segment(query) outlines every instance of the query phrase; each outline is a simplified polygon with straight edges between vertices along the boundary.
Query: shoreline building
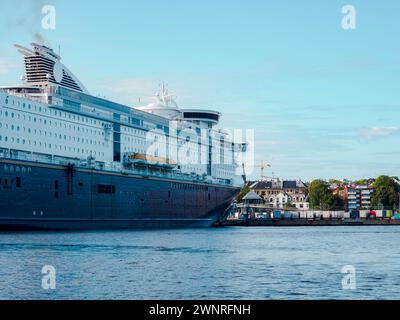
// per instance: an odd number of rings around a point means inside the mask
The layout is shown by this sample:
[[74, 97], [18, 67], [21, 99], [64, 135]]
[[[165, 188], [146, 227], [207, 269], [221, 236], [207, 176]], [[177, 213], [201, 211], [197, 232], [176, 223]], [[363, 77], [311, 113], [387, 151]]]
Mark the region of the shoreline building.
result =
[[265, 205], [266, 208], [275, 209], [282, 209], [290, 207], [302, 210], [309, 210], [309, 204], [307, 194], [307, 185], [303, 182], [299, 180], [292, 180], [270, 179], [272, 180], [259, 181], [250, 186], [250, 189], [264, 199]]
[[369, 186], [351, 186], [347, 188], [348, 200], [348, 209], [349, 211], [354, 210], [366, 209], [370, 209], [371, 204], [371, 200], [374, 190]]
[[262, 209], [264, 202], [263, 198], [253, 191], [251, 191], [245, 195], [242, 200], [242, 202], [239, 206], [241, 213], [241, 215], [243, 215], [247, 217], [254, 218], [256, 213], [259, 213], [263, 211]]

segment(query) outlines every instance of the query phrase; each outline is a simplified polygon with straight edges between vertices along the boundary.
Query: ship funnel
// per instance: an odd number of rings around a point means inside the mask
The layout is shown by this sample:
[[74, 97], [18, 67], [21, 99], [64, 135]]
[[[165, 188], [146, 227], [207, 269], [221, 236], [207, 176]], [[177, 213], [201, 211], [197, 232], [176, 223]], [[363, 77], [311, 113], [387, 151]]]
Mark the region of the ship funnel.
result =
[[74, 90], [89, 94], [88, 90], [85, 87], [72, 73], [69, 69], [64, 66], [60, 61], [61, 57], [50, 48], [36, 43], [31, 43], [32, 49], [16, 44], [15, 46], [20, 53], [24, 56], [24, 83], [34, 86], [45, 86], [50, 84], [54, 84]]

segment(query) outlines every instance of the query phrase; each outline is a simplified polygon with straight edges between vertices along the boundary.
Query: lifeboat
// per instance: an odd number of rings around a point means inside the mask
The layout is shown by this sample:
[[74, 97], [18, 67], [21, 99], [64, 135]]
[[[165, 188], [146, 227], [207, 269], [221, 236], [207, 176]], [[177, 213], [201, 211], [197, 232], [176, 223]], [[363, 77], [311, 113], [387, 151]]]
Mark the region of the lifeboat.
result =
[[162, 157], [148, 155], [146, 154], [133, 153], [129, 153], [124, 155], [124, 162], [127, 164], [132, 164], [138, 166], [146, 166], [162, 168], [167, 169], [172, 169], [176, 167], [177, 166], [177, 162], [171, 159], [166, 158]]

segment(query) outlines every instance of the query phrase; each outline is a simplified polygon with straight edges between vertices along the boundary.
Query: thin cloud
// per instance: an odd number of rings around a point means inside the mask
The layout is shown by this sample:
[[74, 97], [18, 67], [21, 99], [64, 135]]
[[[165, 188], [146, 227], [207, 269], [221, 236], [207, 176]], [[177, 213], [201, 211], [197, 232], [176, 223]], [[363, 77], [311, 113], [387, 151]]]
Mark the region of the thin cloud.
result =
[[400, 127], [393, 126], [391, 127], [373, 127], [365, 128], [361, 129], [361, 137], [369, 141], [378, 138], [380, 138], [392, 135], [400, 132]]

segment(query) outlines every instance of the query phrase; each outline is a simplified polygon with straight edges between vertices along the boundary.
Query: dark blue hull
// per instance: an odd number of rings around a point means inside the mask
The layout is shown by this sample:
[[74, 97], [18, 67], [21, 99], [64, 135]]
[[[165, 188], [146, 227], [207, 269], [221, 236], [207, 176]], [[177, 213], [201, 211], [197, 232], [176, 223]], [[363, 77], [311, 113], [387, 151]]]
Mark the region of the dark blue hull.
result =
[[14, 230], [25, 229], [58, 230], [146, 228], [210, 227], [223, 215], [240, 189], [233, 187], [137, 176], [86, 169], [73, 169], [63, 166], [0, 159], [0, 229]]

